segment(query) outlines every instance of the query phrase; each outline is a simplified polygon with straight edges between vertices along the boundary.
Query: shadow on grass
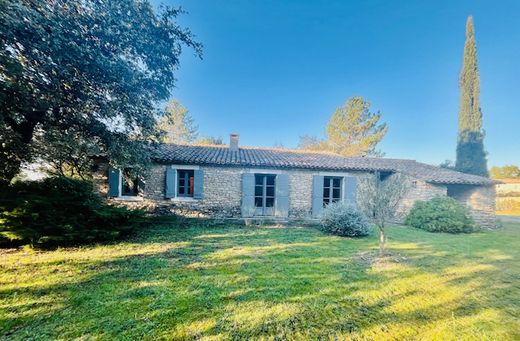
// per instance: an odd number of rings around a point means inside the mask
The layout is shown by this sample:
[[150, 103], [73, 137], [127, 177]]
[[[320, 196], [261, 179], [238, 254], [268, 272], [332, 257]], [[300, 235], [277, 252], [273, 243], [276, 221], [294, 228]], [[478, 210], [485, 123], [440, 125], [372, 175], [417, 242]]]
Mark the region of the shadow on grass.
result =
[[518, 266], [519, 254], [508, 247], [510, 241], [498, 233], [484, 233], [466, 236], [436, 235], [404, 228], [390, 228], [389, 252], [401, 255], [404, 261], [368, 264], [359, 261], [359, 253], [376, 248], [374, 236], [367, 239], [349, 239], [327, 236], [310, 229], [223, 228], [219, 227], [174, 229], [161, 225], [147, 231], [126, 244], [61, 252], [48, 258], [36, 257], [31, 262], [11, 264], [5, 271], [34, 271], [34, 276], [48, 276], [47, 280], [20, 282], [13, 277], [2, 281], [0, 292], [2, 315], [0, 319], [0, 336], [12, 338], [45, 337], [158, 338], [191, 339], [208, 336], [230, 339], [270, 338], [295, 339], [302, 338], [353, 337], [366, 338], [430, 336], [441, 335], [451, 339], [460, 336], [519, 336], [514, 327], [518, 317], [518, 304], [510, 298], [518, 297]]

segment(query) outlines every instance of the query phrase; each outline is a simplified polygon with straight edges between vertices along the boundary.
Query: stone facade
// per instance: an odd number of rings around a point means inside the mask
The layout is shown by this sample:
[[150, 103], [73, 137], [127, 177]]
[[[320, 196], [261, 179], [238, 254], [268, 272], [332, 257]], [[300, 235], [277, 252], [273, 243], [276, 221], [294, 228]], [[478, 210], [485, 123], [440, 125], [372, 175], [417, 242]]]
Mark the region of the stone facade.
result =
[[[260, 172], [277, 174], [284, 173], [288, 175], [289, 183], [289, 218], [300, 219], [310, 219], [312, 208], [312, 184], [314, 175], [354, 175], [358, 177], [363, 176], [365, 172], [323, 172], [308, 170], [282, 170], [254, 169], [238, 167], [199, 166], [185, 166], [186, 168], [201, 169], [204, 175], [203, 198], [198, 200], [191, 198], [177, 198], [165, 199], [166, 168], [171, 166], [157, 164], [153, 166], [145, 182], [145, 188], [140, 198], [114, 198], [109, 200], [119, 205], [125, 205], [135, 207], [142, 207], [161, 214], [170, 213], [194, 217], [231, 218], [240, 218], [241, 214], [242, 188], [242, 173]], [[468, 207], [473, 217], [480, 226], [491, 227], [496, 226], [495, 215], [495, 197], [494, 186], [474, 186], [433, 184], [410, 177], [406, 177], [410, 183], [410, 190], [398, 209], [398, 221], [402, 221], [413, 205], [416, 200], [428, 200], [436, 196], [444, 196], [449, 195], [460, 201]], [[102, 195], [107, 196], [107, 166], [101, 166], [94, 180], [96, 188]]]
[[400, 205], [397, 209], [397, 222], [401, 223], [404, 219], [413, 206], [416, 201], [427, 201], [435, 197], [440, 196], [447, 196], [447, 188], [445, 185], [433, 184], [423, 181], [415, 179], [411, 177], [407, 177], [408, 185], [410, 189], [405, 197], [401, 201]]
[[290, 204], [289, 216], [294, 218], [311, 219], [312, 199], [312, 192], [313, 175], [315, 173], [308, 171], [294, 171], [289, 173], [289, 206]]
[[496, 212], [496, 195], [494, 186], [482, 186], [460, 185], [448, 185], [448, 195], [463, 203], [469, 210], [473, 218], [477, 224], [483, 227], [490, 228], [496, 227], [497, 223], [495, 212]]

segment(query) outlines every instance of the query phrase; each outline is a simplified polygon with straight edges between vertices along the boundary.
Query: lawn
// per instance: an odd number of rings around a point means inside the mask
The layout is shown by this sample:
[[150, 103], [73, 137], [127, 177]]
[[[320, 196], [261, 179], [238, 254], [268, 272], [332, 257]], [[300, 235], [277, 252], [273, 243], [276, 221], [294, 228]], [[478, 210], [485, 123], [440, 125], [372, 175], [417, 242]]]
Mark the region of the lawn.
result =
[[433, 234], [403, 227], [389, 228], [389, 257], [378, 261], [373, 256], [377, 246], [375, 235], [360, 240], [328, 236], [310, 228], [179, 227], [172, 223], [153, 226], [131, 240], [110, 245], [39, 252], [28, 250], [0, 250], [0, 339], [203, 339], [208, 340], [231, 339], [434, 339], [443, 340], [484, 339], [495, 340], [520, 339], [520, 224], [506, 223], [502, 230], [464, 235]]

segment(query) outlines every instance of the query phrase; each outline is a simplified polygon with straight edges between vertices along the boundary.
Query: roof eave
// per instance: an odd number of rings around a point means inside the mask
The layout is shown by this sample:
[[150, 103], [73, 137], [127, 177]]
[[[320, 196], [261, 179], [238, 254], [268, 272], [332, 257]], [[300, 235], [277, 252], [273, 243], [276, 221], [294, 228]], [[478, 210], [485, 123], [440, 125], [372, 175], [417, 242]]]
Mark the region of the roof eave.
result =
[[426, 180], [426, 182], [434, 184], [445, 185], [460, 185], [481, 186], [489, 186], [496, 185], [494, 181], [485, 182], [473, 181], [448, 181], [430, 180]]

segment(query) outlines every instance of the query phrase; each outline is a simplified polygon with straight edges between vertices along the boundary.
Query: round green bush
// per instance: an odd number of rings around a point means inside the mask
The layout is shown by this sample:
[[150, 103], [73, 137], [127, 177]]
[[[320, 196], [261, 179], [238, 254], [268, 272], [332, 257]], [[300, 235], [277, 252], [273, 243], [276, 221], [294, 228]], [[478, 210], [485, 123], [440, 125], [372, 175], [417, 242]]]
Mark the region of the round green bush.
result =
[[447, 197], [437, 197], [427, 201], [417, 201], [404, 221], [406, 225], [432, 232], [463, 233], [472, 233], [475, 229], [475, 224], [470, 216], [468, 211], [463, 205], [453, 198]]
[[341, 236], [354, 237], [365, 236], [369, 234], [369, 223], [365, 215], [358, 210], [354, 206], [342, 203], [334, 203], [328, 205], [324, 210], [321, 219], [321, 230], [328, 233]]

